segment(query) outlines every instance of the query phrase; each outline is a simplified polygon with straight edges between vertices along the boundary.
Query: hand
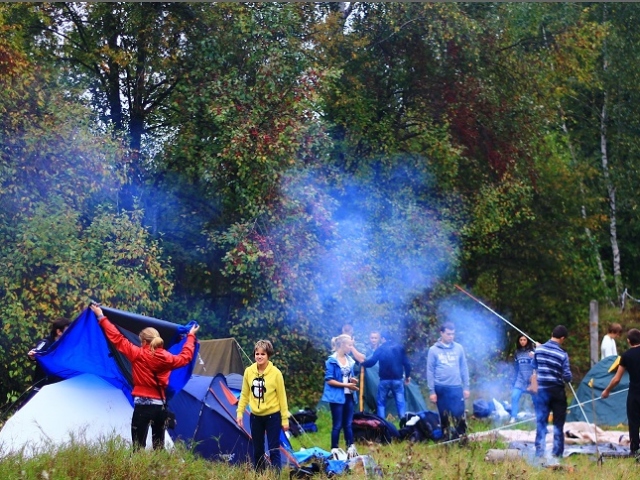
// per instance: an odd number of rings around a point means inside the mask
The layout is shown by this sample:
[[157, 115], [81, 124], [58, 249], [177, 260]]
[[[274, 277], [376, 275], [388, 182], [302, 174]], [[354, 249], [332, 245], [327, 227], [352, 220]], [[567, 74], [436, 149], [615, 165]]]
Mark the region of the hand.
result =
[[289, 425], [287, 422], [287, 424], [282, 426], [282, 428], [285, 432], [289, 431], [290, 427], [289, 429]]
[[353, 383], [350, 382], [345, 384], [345, 388], [346, 388], [352, 391], [357, 391], [360, 389]]
[[103, 311], [102, 310], [99, 306], [95, 304], [91, 304], [90, 307], [90, 308], [98, 319], [104, 317]]
[[358, 383], [358, 379], [355, 377], [350, 377], [349, 380], [349, 382], [353, 384], [357, 384]]
[[199, 330], [200, 326], [197, 324], [190, 329], [189, 334], [191, 334], [195, 335], [198, 330]]
[[238, 426], [242, 428], [244, 427], [243, 424], [243, 419], [241, 418], [236, 418], [236, 422]]
[[33, 360], [35, 359], [36, 351], [37, 350], [33, 349], [29, 351], [28, 354], [27, 354], [30, 359]]
[[430, 401], [434, 403], [437, 403], [437, 395], [435, 394], [431, 394], [429, 397]]
[[608, 388], [605, 388], [602, 393], [601, 396], [601, 398], [605, 399], [609, 397], [609, 392]]
[[468, 399], [470, 395], [470, 392], [468, 390], [464, 390], [463, 393], [464, 399]]
[[410, 377], [406, 377], [404, 381], [405, 385], [409, 385], [410, 381]]

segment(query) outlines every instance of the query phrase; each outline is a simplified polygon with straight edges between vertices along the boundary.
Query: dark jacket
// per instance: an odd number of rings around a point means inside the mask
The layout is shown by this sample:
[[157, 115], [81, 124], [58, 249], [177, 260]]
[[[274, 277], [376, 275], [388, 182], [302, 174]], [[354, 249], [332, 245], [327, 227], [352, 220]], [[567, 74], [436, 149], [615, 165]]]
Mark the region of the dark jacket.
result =
[[403, 368], [406, 379], [410, 377], [411, 367], [404, 348], [400, 345], [392, 341], [387, 341], [377, 348], [374, 352], [371, 357], [366, 359], [361, 365], [366, 368], [379, 363], [379, 374], [380, 380], [398, 380], [403, 378]]

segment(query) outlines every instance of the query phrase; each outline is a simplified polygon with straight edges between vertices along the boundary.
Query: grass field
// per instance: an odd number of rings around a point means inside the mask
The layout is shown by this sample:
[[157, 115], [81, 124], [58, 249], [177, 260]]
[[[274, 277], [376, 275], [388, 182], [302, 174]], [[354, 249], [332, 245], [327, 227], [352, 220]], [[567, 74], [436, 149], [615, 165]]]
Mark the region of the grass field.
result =
[[[485, 461], [484, 457], [490, 448], [506, 448], [498, 442], [483, 441], [461, 446], [457, 444], [442, 445], [429, 443], [398, 442], [390, 445], [358, 445], [359, 454], [371, 455], [382, 469], [385, 478], [398, 479], [559, 479], [636, 479], [640, 471], [640, 466], [632, 459], [605, 459], [601, 465], [587, 455], [576, 455], [562, 460], [562, 469], [554, 470], [534, 466], [521, 458], [493, 464]], [[45, 452], [34, 458], [24, 459], [18, 456], [5, 457], [0, 462], [0, 480], [22, 479], [63, 480], [121, 480], [198, 479], [260, 480], [274, 478], [268, 474], [256, 475], [248, 465], [238, 467], [209, 462], [197, 457], [179, 445], [171, 452], [144, 451], [133, 454], [129, 448], [120, 442], [108, 440], [97, 446], [72, 445], [62, 450]], [[291, 439], [294, 450], [314, 446], [329, 450], [330, 414], [321, 410], [317, 424], [320, 431]], [[487, 430], [489, 425], [473, 420], [470, 424], [470, 431]], [[348, 473], [336, 478], [354, 479], [369, 478], [362, 474]], [[288, 471], [284, 470], [280, 478], [289, 478]], [[312, 478], [323, 479], [325, 475], [318, 475]]]

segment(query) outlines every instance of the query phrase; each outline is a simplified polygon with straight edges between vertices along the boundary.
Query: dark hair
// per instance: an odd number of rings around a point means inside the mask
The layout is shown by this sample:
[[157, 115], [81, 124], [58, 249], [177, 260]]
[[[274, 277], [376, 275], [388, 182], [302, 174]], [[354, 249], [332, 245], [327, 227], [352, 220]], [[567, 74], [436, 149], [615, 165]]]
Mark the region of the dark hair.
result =
[[[519, 350], [533, 350], [535, 349], [534, 344], [526, 335], [522, 334], [517, 337], [516, 342], [516, 349]], [[527, 341], [526, 345], [524, 347], [520, 345], [520, 339], [524, 337]]]
[[628, 339], [631, 346], [635, 346], [640, 344], [640, 330], [639, 330], [635, 328], [631, 328], [627, 333], [627, 339]]
[[623, 330], [621, 325], [618, 323], [614, 323], [610, 324], [608, 329], [608, 333], [620, 334]]
[[64, 332], [65, 328], [69, 326], [71, 322], [69, 319], [63, 317], [59, 317], [51, 323], [50, 333], [50, 337], [53, 341], [56, 338], [58, 329]]
[[447, 321], [440, 326], [440, 332], [444, 332], [446, 330], [450, 330], [455, 331], [455, 326], [452, 322], [448, 321]]
[[558, 338], [568, 337], [568, 331], [566, 327], [562, 325], [558, 325], [553, 329], [552, 336], [554, 338]]

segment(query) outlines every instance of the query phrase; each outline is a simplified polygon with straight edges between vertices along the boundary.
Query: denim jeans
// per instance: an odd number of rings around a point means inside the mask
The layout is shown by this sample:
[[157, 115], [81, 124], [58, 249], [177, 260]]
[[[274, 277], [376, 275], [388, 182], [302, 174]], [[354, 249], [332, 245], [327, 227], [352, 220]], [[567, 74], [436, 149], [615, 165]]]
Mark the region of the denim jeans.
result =
[[280, 433], [282, 428], [280, 411], [274, 414], [261, 416], [250, 414], [250, 425], [253, 448], [253, 464], [256, 471], [264, 471], [267, 466], [267, 461], [265, 457], [265, 432], [267, 437], [267, 443], [269, 450], [269, 456], [271, 467], [279, 471], [281, 470]]
[[355, 403], [353, 394], [345, 394], [345, 403], [330, 403], [332, 419], [331, 444], [331, 448], [339, 448], [339, 441], [340, 431], [343, 430], [345, 441], [347, 448], [354, 443], [352, 424], [353, 420], [354, 408]]
[[449, 427], [451, 419], [456, 430], [451, 434], [455, 437], [466, 433], [465, 406], [463, 390], [462, 386], [447, 386], [435, 385], [435, 391], [437, 398], [437, 407], [439, 412], [442, 431], [446, 434], [450, 431]]
[[545, 456], [547, 428], [549, 413], [553, 413], [553, 443], [552, 456], [561, 457], [564, 451], [564, 436], [563, 429], [566, 417], [567, 401], [564, 386], [555, 386], [551, 387], [539, 388], [535, 403], [536, 415], [536, 434], [535, 445], [537, 458]]
[[535, 407], [535, 395], [528, 391], [524, 391], [517, 388], [513, 388], [512, 392], [511, 401], [511, 417], [516, 418], [519, 412], [519, 403], [521, 396], [525, 393], [530, 394]]
[[386, 418], [386, 400], [390, 391], [393, 392], [399, 417], [403, 418], [406, 412], [405, 406], [404, 387], [404, 381], [401, 379], [397, 380], [380, 380], [379, 382], [377, 394], [377, 415], [382, 418]]

